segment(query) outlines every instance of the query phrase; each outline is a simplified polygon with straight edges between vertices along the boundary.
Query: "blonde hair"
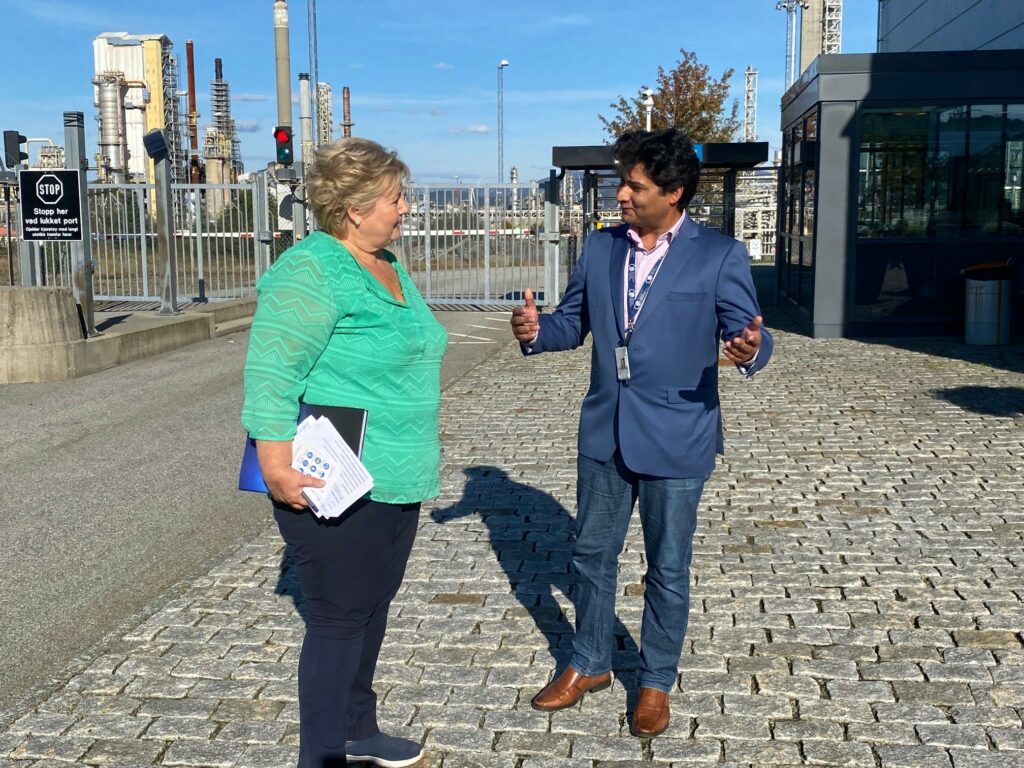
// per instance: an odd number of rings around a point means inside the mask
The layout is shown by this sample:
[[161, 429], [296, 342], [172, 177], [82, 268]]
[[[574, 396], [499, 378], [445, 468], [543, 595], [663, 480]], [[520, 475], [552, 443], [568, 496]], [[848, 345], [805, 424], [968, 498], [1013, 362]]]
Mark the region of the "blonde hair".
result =
[[367, 138], [344, 138], [322, 147], [316, 152], [313, 164], [306, 172], [306, 194], [308, 203], [321, 227], [335, 237], [345, 237], [349, 223], [347, 214], [349, 206], [369, 211], [380, 197], [390, 190], [400, 186], [410, 175], [409, 167], [394, 152]]

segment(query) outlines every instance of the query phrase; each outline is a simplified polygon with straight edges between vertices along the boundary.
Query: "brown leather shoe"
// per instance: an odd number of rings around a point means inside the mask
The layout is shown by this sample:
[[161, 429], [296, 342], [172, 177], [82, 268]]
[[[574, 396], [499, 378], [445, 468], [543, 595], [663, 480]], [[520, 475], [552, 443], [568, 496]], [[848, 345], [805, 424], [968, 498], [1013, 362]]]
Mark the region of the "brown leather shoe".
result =
[[548, 712], [560, 710], [573, 706], [585, 693], [601, 691], [610, 687], [612, 681], [610, 672], [595, 676], [583, 676], [571, 667], [567, 667], [565, 671], [545, 687], [532, 699], [531, 704], [535, 710]]
[[658, 736], [666, 730], [670, 721], [670, 707], [667, 693], [653, 688], [641, 687], [632, 717], [630, 730], [633, 735], [640, 738], [646, 738]]

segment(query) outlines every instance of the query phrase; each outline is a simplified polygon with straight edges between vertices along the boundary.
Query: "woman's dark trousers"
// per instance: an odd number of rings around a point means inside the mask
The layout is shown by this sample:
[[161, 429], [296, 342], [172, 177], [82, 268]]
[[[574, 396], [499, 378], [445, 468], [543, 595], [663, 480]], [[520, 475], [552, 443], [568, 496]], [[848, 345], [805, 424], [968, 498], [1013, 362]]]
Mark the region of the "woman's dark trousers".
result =
[[345, 765], [345, 741], [368, 738], [377, 732], [376, 695], [372, 688], [374, 672], [386, 628], [389, 605], [399, 589], [417, 529], [420, 504], [392, 505], [363, 499], [335, 520], [321, 520], [312, 513], [275, 505], [274, 514], [283, 539], [291, 548], [303, 595], [306, 629], [298, 666], [298, 691], [300, 715], [300, 739], [299, 768], [332, 768]]

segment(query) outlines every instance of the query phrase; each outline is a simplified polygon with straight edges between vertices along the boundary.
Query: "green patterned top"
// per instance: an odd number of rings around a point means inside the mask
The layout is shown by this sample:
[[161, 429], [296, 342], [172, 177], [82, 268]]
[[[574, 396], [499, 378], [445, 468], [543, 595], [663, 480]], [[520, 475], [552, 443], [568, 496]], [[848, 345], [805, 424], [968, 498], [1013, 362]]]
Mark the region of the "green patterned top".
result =
[[438, 424], [440, 400], [440, 366], [447, 344], [447, 331], [437, 322], [405, 270], [390, 253], [406, 302], [397, 301], [333, 236], [317, 231], [286, 251], [257, 283], [258, 304], [253, 320], [245, 367], [242, 424], [256, 440], [287, 441], [295, 434], [299, 400], [312, 404], [358, 407], [368, 411], [362, 459], [375, 481], [370, 498], [387, 503], [413, 503], [439, 494], [440, 446]]

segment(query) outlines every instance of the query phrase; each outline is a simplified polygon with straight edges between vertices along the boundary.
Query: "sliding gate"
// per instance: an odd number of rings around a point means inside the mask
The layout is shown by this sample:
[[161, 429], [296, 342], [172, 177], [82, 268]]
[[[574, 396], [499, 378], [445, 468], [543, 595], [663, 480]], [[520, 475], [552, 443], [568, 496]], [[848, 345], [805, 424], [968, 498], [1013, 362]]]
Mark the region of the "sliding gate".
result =
[[412, 184], [405, 189], [411, 210], [403, 222], [401, 239], [392, 246], [426, 300], [433, 305], [514, 305], [522, 303], [522, 290], [529, 286], [538, 297], [538, 304], [550, 303], [547, 288], [552, 281], [545, 269], [545, 208], [543, 190], [537, 183], [507, 185], [446, 184], [442, 185]]

